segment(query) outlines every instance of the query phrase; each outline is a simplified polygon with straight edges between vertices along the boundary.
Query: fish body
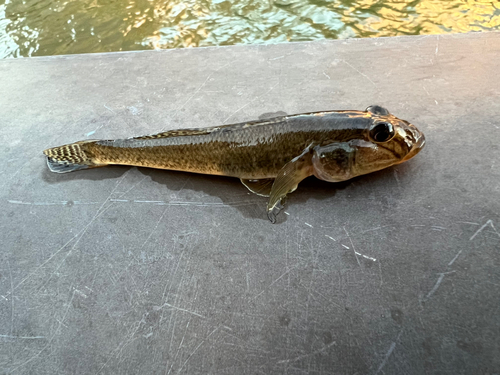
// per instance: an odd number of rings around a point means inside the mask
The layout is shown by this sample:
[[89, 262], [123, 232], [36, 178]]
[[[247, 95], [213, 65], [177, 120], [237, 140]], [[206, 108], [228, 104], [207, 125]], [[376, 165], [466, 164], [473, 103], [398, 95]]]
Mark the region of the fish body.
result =
[[254, 193], [270, 197], [267, 214], [273, 223], [287, 193], [294, 191], [301, 180], [311, 175], [323, 180], [333, 182], [346, 180], [356, 176], [372, 172], [408, 160], [419, 152], [425, 143], [425, 137], [416, 127], [391, 115], [385, 108], [372, 106], [365, 111], [328, 111], [285, 116], [264, 120], [196, 129], [175, 130], [147, 136], [113, 140], [87, 140], [45, 150], [48, 166], [54, 172], [62, 173], [110, 165], [126, 165], [237, 177]]

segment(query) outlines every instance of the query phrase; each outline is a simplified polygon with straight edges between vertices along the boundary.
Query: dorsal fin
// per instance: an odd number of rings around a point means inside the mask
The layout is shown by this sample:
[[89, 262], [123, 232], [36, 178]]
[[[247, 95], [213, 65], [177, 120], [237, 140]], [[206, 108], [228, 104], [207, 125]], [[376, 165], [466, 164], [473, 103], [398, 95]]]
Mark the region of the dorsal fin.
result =
[[266, 119], [254, 121], [250, 121], [241, 123], [216, 126], [204, 128], [197, 128], [185, 129], [171, 130], [151, 135], [147, 135], [136, 137], [132, 137], [129, 139], [146, 140], [151, 139], [166, 138], [184, 136], [189, 136], [204, 135], [209, 134], [215, 131], [233, 130], [240, 129], [252, 126], [267, 125], [283, 121], [285, 116], [281, 116], [270, 119]]
[[171, 130], [151, 135], [148, 135], [129, 138], [131, 139], [144, 140], [151, 139], [166, 138], [184, 136], [189, 136], [202, 135], [209, 134], [215, 130], [219, 129], [221, 127], [213, 127], [209, 128], [199, 128], [187, 129]]

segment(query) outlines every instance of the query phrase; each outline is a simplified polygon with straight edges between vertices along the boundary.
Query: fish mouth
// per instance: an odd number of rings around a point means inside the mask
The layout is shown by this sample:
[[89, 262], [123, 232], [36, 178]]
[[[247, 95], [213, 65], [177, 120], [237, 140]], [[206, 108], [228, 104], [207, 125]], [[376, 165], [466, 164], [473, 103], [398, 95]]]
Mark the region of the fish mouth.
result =
[[414, 128], [410, 130], [412, 134], [415, 139], [415, 142], [411, 148], [409, 153], [406, 155], [402, 161], [406, 161], [412, 158], [420, 152], [425, 145], [426, 142], [425, 137], [418, 129]]

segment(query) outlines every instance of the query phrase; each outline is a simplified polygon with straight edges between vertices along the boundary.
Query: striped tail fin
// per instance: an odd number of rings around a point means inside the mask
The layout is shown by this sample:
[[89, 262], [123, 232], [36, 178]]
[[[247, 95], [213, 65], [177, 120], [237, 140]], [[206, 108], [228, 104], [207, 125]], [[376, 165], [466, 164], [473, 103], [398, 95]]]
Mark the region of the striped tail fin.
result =
[[86, 145], [96, 142], [95, 140], [87, 140], [52, 148], [42, 151], [47, 157], [47, 165], [52, 172], [61, 173], [65, 173], [85, 169], [105, 166], [105, 164], [98, 164], [93, 161], [91, 156], [86, 150]]

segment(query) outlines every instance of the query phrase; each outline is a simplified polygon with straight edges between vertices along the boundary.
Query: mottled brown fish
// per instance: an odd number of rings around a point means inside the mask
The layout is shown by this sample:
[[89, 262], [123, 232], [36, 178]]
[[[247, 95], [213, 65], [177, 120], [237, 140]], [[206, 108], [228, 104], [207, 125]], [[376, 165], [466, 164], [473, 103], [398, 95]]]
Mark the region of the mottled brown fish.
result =
[[48, 166], [52, 172], [62, 173], [110, 165], [126, 165], [237, 177], [250, 191], [269, 198], [267, 209], [269, 219], [274, 223], [288, 193], [293, 192], [302, 180], [312, 175], [324, 181], [337, 182], [379, 170], [408, 160], [417, 154], [425, 145], [425, 137], [417, 128], [406, 121], [397, 118], [380, 106], [372, 106], [363, 111], [332, 111], [300, 114], [244, 123], [197, 129], [173, 130], [154, 135], [114, 140], [87, 140], [45, 150]]

